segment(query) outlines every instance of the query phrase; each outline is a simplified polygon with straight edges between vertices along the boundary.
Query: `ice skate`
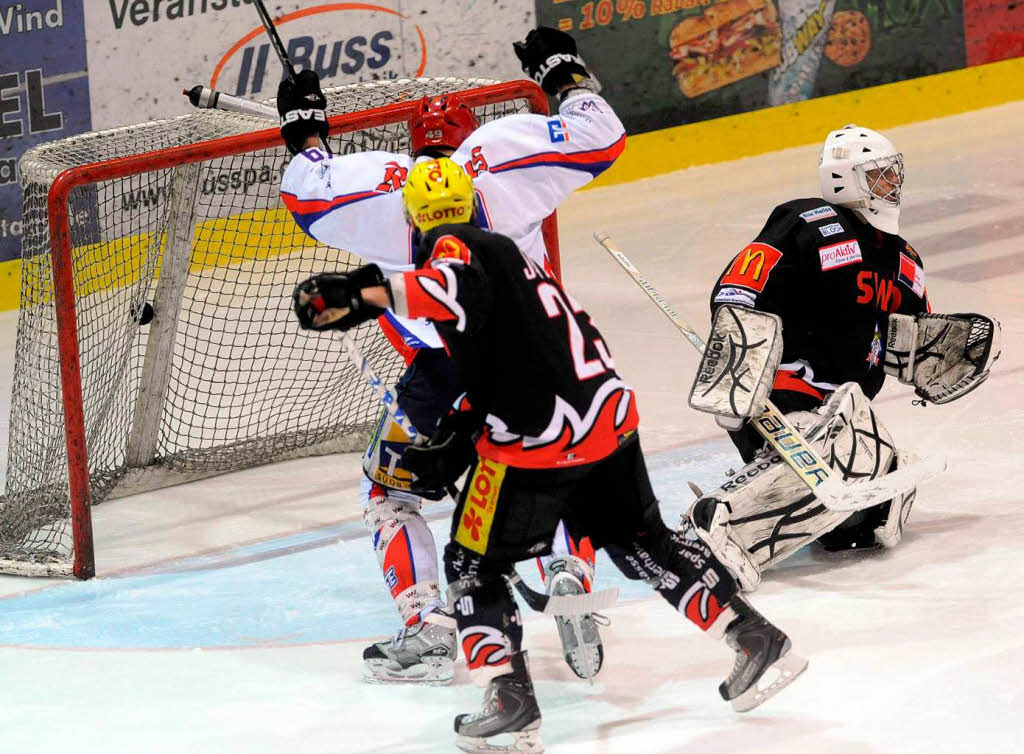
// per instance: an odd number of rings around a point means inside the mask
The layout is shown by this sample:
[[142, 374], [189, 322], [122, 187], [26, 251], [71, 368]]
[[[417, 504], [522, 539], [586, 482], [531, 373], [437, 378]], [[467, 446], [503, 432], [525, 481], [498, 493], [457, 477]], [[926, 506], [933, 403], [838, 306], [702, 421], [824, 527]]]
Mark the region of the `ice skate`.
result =
[[541, 716], [526, 664], [526, 652], [521, 651], [513, 655], [511, 661], [512, 672], [491, 679], [486, 690], [481, 712], [458, 715], [455, 719], [456, 745], [460, 750], [474, 754], [510, 753], [521, 754], [541, 754], [545, 750], [539, 736]]
[[728, 645], [736, 651], [735, 665], [727, 679], [720, 685], [719, 690], [724, 699], [731, 702], [736, 712], [745, 712], [755, 708], [787, 686], [806, 669], [808, 661], [790, 651], [791, 643], [786, 635], [763, 617], [738, 595], [728, 604], [737, 615], [726, 629], [725, 639]]
[[376, 643], [365, 649], [363, 655], [364, 662], [363, 679], [370, 683], [420, 683], [430, 685], [449, 685], [454, 678], [454, 664], [457, 654], [456, 627], [454, 618], [439, 609], [429, 613], [417, 624], [404, 628], [392, 639]]
[[[597, 675], [603, 663], [603, 648], [598, 625], [608, 623], [603, 616], [596, 614], [577, 616], [556, 616], [555, 620], [566, 662], [576, 675], [584, 679], [591, 680]], [[586, 593], [583, 580], [586, 575], [582, 564], [574, 557], [555, 558], [545, 569], [548, 595], [577, 595]]]

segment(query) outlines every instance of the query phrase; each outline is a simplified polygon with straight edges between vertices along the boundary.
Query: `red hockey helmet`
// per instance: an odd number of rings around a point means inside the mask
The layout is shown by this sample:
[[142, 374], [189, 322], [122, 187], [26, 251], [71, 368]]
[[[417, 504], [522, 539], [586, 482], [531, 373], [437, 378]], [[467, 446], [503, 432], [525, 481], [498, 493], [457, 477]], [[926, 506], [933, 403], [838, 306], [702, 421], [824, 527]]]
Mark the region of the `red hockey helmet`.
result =
[[426, 97], [422, 99], [410, 121], [410, 143], [412, 155], [417, 156], [424, 149], [432, 147], [457, 149], [469, 134], [473, 132], [479, 125], [475, 115], [458, 94], [451, 93], [435, 97]]

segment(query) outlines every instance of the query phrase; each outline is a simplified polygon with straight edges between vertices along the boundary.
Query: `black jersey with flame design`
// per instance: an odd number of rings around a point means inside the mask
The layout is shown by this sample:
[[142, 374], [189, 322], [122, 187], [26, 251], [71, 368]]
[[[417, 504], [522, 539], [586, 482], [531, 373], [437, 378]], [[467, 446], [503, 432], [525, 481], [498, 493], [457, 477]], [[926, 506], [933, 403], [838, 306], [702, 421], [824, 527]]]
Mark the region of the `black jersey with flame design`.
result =
[[474, 410], [485, 417], [486, 427], [476, 447], [480, 455], [517, 468], [551, 468], [592, 463], [616, 450], [623, 436], [637, 428], [638, 418], [633, 392], [617, 375], [610, 353], [590, 317], [547, 271], [519, 251], [511, 239], [467, 225], [443, 225], [427, 233], [422, 242], [422, 268], [390, 278], [395, 309], [399, 315], [427, 318], [435, 322], [461, 377]]
[[923, 265], [916, 251], [900, 236], [879, 231], [859, 218], [853, 211], [818, 199], [797, 199], [776, 207], [758, 236], [734, 257], [720, 276], [711, 296], [712, 313], [722, 303], [747, 306], [779, 315], [782, 319], [783, 357], [774, 388], [802, 392], [820, 398], [846, 381], [858, 382], [868, 397], [876, 396], [884, 380], [882, 363], [889, 313], [916, 314], [929, 310]]

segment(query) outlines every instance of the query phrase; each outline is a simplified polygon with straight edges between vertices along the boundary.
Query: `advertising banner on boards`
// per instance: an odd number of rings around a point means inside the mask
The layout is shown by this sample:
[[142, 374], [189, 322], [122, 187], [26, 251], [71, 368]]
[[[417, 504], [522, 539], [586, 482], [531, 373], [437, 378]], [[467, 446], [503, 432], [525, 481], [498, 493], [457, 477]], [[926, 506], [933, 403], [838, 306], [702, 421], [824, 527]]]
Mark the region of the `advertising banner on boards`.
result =
[[19, 2], [0, 3], [0, 262], [19, 257], [21, 252], [22, 220], [22, 191], [19, 183], [18, 162], [26, 150], [37, 144], [90, 130], [91, 120], [82, 6], [80, 0], [19, 0]]
[[605, 87], [604, 93], [633, 134], [964, 67], [963, 7], [960, 0], [586, 0], [538, 0], [538, 21], [575, 34], [583, 56], [592, 64]]
[[[275, 96], [282, 71], [250, 0], [99, 0], [87, 4], [86, 25], [95, 128], [103, 128], [183, 114], [190, 110], [180, 91], [198, 84], [211, 85], [230, 94], [260, 100]], [[447, 75], [505, 79], [522, 77], [510, 43], [524, 36], [534, 22], [533, 0], [514, 0], [497, 12], [493, 3], [452, 0], [370, 0], [366, 2], [266, 2], [295, 68], [317, 70], [325, 87], [380, 79]]]

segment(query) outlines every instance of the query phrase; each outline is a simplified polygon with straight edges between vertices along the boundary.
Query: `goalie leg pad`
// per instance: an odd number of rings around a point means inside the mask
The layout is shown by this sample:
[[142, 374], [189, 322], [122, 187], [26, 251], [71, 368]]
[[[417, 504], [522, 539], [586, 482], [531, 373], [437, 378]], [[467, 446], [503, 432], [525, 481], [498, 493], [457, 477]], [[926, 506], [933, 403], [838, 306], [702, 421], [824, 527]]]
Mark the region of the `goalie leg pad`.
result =
[[696, 410], [714, 414], [727, 422], [750, 417], [762, 411], [771, 389], [781, 358], [782, 350], [781, 321], [778, 316], [739, 306], [723, 305], [716, 311], [709, 336], [689, 398], [689, 405]]
[[[736, 474], [691, 507], [688, 517], [700, 534], [707, 532], [717, 556], [724, 559], [745, 588], [757, 582], [748, 565], [729, 555], [735, 545], [749, 553], [758, 574], [842, 523], [850, 513], [829, 510], [818, 502], [799, 478], [773, 451], [758, 456]], [[872, 409], [869, 401], [856, 383], [847, 383], [839, 388], [818, 412], [793, 412], [787, 416], [837, 472], [845, 479], [874, 477], [891, 468], [895, 454], [891, 436]], [[713, 508], [705, 501], [711, 497], [718, 503]]]
[[753, 557], [739, 542], [729, 523], [729, 515], [728, 504], [711, 497], [705, 497], [695, 502], [691, 510], [692, 536], [701, 538], [716, 556], [735, 578], [743, 591], [752, 591], [759, 585], [761, 577], [760, 568]]
[[913, 505], [916, 499], [916, 488], [912, 488], [902, 495], [898, 496], [891, 501], [885, 523], [874, 529], [874, 535], [877, 543], [886, 548], [893, 548], [902, 541], [903, 533]]
[[408, 494], [385, 489], [379, 485], [368, 485], [363, 512], [363, 521], [372, 534], [374, 547], [388, 588], [405, 623], [411, 625], [419, 620], [423, 612], [433, 608], [440, 600], [436, 543], [428, 525], [420, 513], [420, 502], [418, 498]]

